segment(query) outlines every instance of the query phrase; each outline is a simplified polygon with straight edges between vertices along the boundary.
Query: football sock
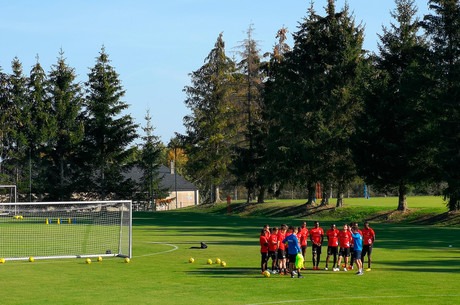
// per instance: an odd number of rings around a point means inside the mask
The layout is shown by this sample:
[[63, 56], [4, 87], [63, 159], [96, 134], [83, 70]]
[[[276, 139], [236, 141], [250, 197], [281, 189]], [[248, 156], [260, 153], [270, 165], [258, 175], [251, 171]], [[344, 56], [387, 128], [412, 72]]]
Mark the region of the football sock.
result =
[[317, 255], [316, 267], [318, 267], [320, 260], [320, 254]]
[[337, 259], [337, 255], [334, 255], [333, 262], [333, 269], [336, 265]]

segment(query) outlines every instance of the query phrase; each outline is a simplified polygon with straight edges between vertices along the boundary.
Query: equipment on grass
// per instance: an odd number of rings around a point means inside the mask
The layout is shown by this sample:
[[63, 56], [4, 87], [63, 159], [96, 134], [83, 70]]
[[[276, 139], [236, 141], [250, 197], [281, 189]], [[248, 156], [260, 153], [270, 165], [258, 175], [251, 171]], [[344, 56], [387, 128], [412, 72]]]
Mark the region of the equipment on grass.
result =
[[35, 261], [34, 257], [29, 257], [29, 262], [34, 262]]
[[189, 261], [189, 263], [194, 263], [195, 259], [194, 261], [194, 258], [190, 258]]
[[127, 257], [124, 259], [125, 263], [130, 263], [130, 258]]
[[221, 264], [222, 267], [226, 267], [226, 265], [227, 265], [225, 261], [222, 261]]
[[269, 276], [270, 278], [270, 273], [268, 271], [264, 271], [263, 274], [263, 276], [268, 278]]
[[97, 262], [102, 262], [102, 260], [103, 260], [101, 256], [98, 256], [97, 258]]
[[217, 258], [215, 262], [216, 264], [220, 264], [221, 263], [221, 259], [219, 258]]
[[[0, 203], [0, 256], [7, 260], [28, 260], [30, 256], [36, 259], [110, 257], [132, 257], [132, 201], [93, 201], [81, 202], [66, 202]], [[15, 215], [24, 216], [22, 221], [12, 220]]]
[[92, 262], [90, 258], [87, 258], [85, 262], [87, 263], [85, 264], [91, 264], [91, 262]]
[[366, 271], [371, 271], [371, 268], [367, 268]]
[[210, 259], [208, 259], [207, 262], [207, 264], [211, 265], [212, 264], [212, 260]]
[[0, 263], [3, 263], [1, 264], [5, 263], [5, 259], [4, 258], [0, 258]]

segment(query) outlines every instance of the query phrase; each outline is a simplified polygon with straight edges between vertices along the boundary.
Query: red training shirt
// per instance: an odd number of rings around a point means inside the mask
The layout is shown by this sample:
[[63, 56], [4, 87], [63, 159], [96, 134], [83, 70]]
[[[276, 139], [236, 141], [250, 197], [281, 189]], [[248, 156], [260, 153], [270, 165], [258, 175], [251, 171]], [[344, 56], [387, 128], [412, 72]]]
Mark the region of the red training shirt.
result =
[[285, 239], [286, 235], [286, 232], [281, 232], [281, 230], [280, 230], [277, 237], [278, 237], [278, 241], [279, 245], [278, 248], [281, 250], [285, 250], [286, 248], [284, 243], [281, 242]]
[[302, 246], [307, 246], [308, 229], [306, 228], [304, 228], [300, 230], [301, 235], [300, 244]]
[[278, 246], [278, 235], [276, 234], [271, 234], [269, 240], [269, 248], [268, 250], [273, 252], [277, 250]]
[[374, 241], [375, 237], [375, 233], [372, 228], [366, 229], [364, 228], [362, 232], [363, 240], [363, 244], [366, 245], [372, 245]]
[[310, 235], [313, 242], [313, 243], [317, 244], [321, 242], [321, 238], [324, 234], [324, 232], [322, 228], [312, 228], [310, 231]]
[[337, 229], [329, 229], [326, 233], [326, 234], [328, 238], [328, 246], [337, 247], [338, 245], [338, 235], [340, 231]]
[[261, 235], [260, 238], [261, 253], [266, 253], [268, 252], [269, 244], [268, 246], [268, 241], [266, 237], [267, 236]]
[[343, 232], [345, 231], [340, 231], [338, 235], [338, 238], [340, 243], [340, 247], [343, 248], [350, 248], [351, 243], [352, 239], [351, 233], [349, 231]]

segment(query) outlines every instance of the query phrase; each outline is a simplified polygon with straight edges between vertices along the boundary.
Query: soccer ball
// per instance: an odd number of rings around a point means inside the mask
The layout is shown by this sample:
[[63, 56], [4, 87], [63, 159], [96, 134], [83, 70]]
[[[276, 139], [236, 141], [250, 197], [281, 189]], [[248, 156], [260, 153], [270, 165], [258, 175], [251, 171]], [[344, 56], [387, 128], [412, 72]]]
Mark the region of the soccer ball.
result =
[[190, 258], [189, 261], [189, 263], [194, 263], [194, 258]]
[[207, 264], [211, 265], [212, 264], [212, 260], [210, 259], [208, 259], [207, 262]]
[[91, 264], [91, 259], [89, 258], [87, 258], [85, 262], [87, 263], [85, 264]]
[[33, 257], [29, 257], [29, 262], [34, 262], [35, 259]]
[[217, 258], [215, 263], [218, 264], [222, 263], [221, 262], [221, 259], [219, 258]]
[[102, 262], [102, 260], [103, 260], [101, 256], [98, 256], [97, 259], [98, 262]]
[[222, 267], [226, 267], [226, 265], [227, 265], [225, 261], [222, 261], [221, 264]]
[[3, 263], [1, 264], [5, 263], [5, 259], [4, 258], [0, 258], [0, 263]]
[[20, 215], [17, 217], [22, 220], [24, 218], [22, 217], [24, 216]]
[[130, 259], [129, 258], [125, 258], [124, 262], [125, 260], [125, 263], [130, 263]]
[[269, 271], [264, 271], [263, 274], [264, 277], [270, 277], [270, 275]]

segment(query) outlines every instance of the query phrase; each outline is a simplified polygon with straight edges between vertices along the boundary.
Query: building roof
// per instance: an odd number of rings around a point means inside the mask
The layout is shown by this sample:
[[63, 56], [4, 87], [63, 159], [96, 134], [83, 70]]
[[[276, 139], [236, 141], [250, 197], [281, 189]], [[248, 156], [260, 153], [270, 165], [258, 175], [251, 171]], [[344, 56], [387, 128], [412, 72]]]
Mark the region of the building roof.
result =
[[[171, 191], [175, 191], [175, 182], [176, 180], [177, 191], [195, 191], [199, 189], [193, 184], [178, 174], [176, 175], [171, 173], [171, 170], [167, 167], [163, 165], [160, 165], [158, 172], [161, 179], [160, 187], [165, 189], [169, 189]], [[138, 183], [139, 183], [142, 178], [143, 174], [141, 169], [137, 166], [133, 166], [130, 170], [124, 173], [125, 178], [129, 178]]]

